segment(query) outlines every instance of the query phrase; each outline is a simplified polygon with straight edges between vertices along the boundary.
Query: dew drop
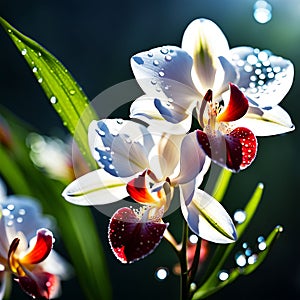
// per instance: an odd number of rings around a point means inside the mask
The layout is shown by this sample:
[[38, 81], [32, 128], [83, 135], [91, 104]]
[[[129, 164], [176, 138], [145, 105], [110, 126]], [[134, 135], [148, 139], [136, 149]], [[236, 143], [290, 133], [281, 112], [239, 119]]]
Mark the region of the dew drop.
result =
[[167, 268], [163, 267], [160, 267], [156, 270], [155, 275], [156, 279], [159, 279], [157, 280], [162, 281], [166, 279], [169, 273]]
[[251, 54], [247, 56], [247, 62], [251, 65], [255, 65], [257, 63], [258, 59], [255, 55]]
[[163, 54], [166, 54], [170, 51], [168, 49], [164, 48], [163, 48], [159, 51]]
[[74, 95], [76, 93], [75, 90], [71, 89], [70, 91], [69, 89], [69, 93], [72, 95]]
[[258, 257], [257, 254], [253, 254], [249, 257], [248, 258], [248, 264], [250, 265], [254, 264], [257, 260]]
[[158, 73], [160, 77], [164, 77], [165, 75], [166, 74], [162, 71], [161, 71]]
[[9, 227], [13, 226], [14, 222], [11, 220], [10, 219], [7, 223], [8, 228]]
[[21, 52], [21, 53], [24, 57], [27, 53], [27, 50], [25, 49], [24, 48]]
[[147, 56], [148, 54], [148, 57], [153, 57], [153, 53], [152, 52], [148, 52]]
[[115, 169], [114, 165], [110, 164], [109, 167], [109, 169], [113, 170], [114, 169]]
[[194, 234], [189, 237], [189, 240], [192, 244], [196, 244], [198, 241], [198, 236]]
[[7, 33], [12, 33], [12, 30], [10, 29], [6, 30], [9, 32]]
[[22, 217], [18, 217], [17, 219], [17, 223], [22, 223], [23, 222], [23, 218]]
[[50, 98], [50, 102], [53, 104], [56, 104], [57, 102], [57, 100], [55, 96], [53, 96]]
[[38, 67], [33, 67], [32, 70], [33, 73], [36, 73], [38, 69], [36, 68]]
[[158, 82], [154, 79], [152, 79], [151, 82], [152, 85], [156, 85], [157, 83]]
[[170, 55], [166, 55], [165, 58], [165, 60], [169, 62], [170, 61], [172, 60], [172, 56]]
[[123, 120], [121, 119], [117, 119], [117, 124], [121, 124], [119, 125], [123, 124]]
[[154, 60], [153, 63], [154, 66], [158, 66], [159, 65], [159, 61], [158, 60]]
[[40, 83], [44, 82], [43, 81], [43, 78], [39, 78], [38, 81]]
[[242, 224], [246, 219], [246, 212], [242, 210], [237, 210], [234, 214], [233, 219], [234, 217], [234, 219], [238, 224]]
[[2, 264], [0, 264], [0, 272], [5, 271], [5, 266]]
[[239, 252], [235, 255], [235, 259], [236, 263], [239, 267], [243, 267], [247, 264], [247, 260], [245, 255], [241, 252]]
[[12, 204], [8, 204], [7, 207], [8, 210], [13, 211], [15, 208], [16, 207]]
[[21, 208], [20, 210], [19, 208], [19, 212], [18, 210], [19, 215], [24, 216], [26, 214], [26, 210]]
[[228, 279], [229, 277], [229, 273], [227, 271], [223, 270], [219, 272], [218, 276], [219, 280], [224, 281]]
[[3, 209], [2, 211], [2, 215], [5, 216], [6, 216], [10, 215], [10, 211], [7, 209]]

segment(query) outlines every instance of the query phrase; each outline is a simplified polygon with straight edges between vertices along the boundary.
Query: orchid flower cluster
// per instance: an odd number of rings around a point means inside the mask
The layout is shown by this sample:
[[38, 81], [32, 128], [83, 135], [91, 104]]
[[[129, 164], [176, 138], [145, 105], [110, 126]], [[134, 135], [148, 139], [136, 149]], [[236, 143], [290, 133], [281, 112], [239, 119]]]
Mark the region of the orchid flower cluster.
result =
[[31, 198], [23, 196], [6, 196], [4, 184], [0, 181], [1, 198], [0, 205], [0, 211], [1, 215], [0, 224], [0, 230], [1, 234], [0, 243], [0, 276], [1, 280], [0, 295], [0, 299], [3, 299], [9, 289], [11, 274], [26, 293], [34, 298], [41, 299], [48, 299], [60, 296], [60, 283], [61, 279], [67, 279], [70, 274], [70, 267], [53, 249], [54, 238], [52, 233], [48, 228], [53, 227], [51, 218], [41, 215], [41, 209], [35, 200]]
[[[238, 238], [234, 222], [221, 204], [209, 194], [199, 187], [212, 162], [233, 172], [238, 172], [250, 166], [257, 154], [257, 136], [267, 136], [280, 134], [292, 131], [294, 127], [288, 113], [278, 105], [288, 92], [293, 80], [293, 65], [289, 60], [273, 55], [270, 51], [247, 47], [239, 47], [230, 49], [226, 38], [218, 26], [208, 19], [197, 19], [188, 26], [183, 36], [182, 46], [163, 46], [136, 54], [131, 59], [131, 66], [136, 79], [145, 94], [133, 102], [130, 109], [130, 119], [104, 119], [90, 123], [88, 135], [90, 149], [100, 168], [78, 178], [65, 188], [63, 195], [66, 200], [77, 205], [102, 205], [116, 202], [129, 197], [139, 204], [139, 208], [121, 207], [110, 218], [108, 236], [112, 251], [122, 263], [132, 263], [141, 259], [152, 253], [164, 237], [179, 248], [168, 230], [169, 224], [163, 220], [173, 202], [176, 189], [180, 191], [180, 205], [183, 216], [190, 230], [200, 238], [214, 243], [223, 244], [235, 242]], [[192, 118], [198, 121], [197, 129], [192, 127]]]

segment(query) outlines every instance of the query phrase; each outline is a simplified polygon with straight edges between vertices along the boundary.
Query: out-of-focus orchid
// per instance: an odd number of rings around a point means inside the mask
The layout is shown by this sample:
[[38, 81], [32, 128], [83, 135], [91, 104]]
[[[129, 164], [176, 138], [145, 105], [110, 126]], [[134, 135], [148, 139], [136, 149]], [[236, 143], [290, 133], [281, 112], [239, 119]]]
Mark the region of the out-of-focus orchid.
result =
[[87, 173], [89, 169], [82, 156], [78, 149], [78, 148], [74, 141], [72, 148], [71, 143], [66, 143], [62, 140], [58, 138], [53, 138], [45, 136], [40, 135], [36, 133], [30, 133], [27, 138], [27, 143], [31, 150], [30, 153], [30, 157], [34, 164], [43, 171], [50, 177], [63, 182], [68, 183], [75, 179], [75, 174], [80, 175]]
[[[191, 123], [191, 115], [194, 108], [198, 108], [198, 117], [200, 125], [213, 134], [213, 138], [209, 140], [211, 148], [221, 143], [218, 132], [223, 134], [223, 147], [211, 151], [211, 156], [217, 163], [236, 171], [249, 165], [255, 156], [256, 141], [254, 136], [262, 136], [279, 134], [293, 130], [294, 126], [289, 116], [278, 104], [288, 92], [292, 84], [294, 71], [293, 64], [288, 60], [273, 55], [268, 51], [262, 51], [248, 47], [238, 47], [230, 50], [228, 43], [223, 33], [218, 26], [208, 19], [197, 19], [188, 26], [184, 34], [182, 42], [182, 48], [171, 46], [160, 47], [134, 55], [131, 60], [132, 70], [145, 95], [134, 101], [131, 107], [131, 117], [146, 120], [151, 119], [151, 123], [156, 124], [168, 131], [170, 127], [165, 121], [180, 125], [171, 129], [189, 131]], [[209, 120], [217, 120], [220, 124], [216, 130], [208, 127], [202, 116], [210, 112]], [[251, 140], [251, 153], [242, 150], [243, 146], [241, 141], [245, 137], [248, 145]], [[226, 153], [225, 159], [212, 155], [216, 151]], [[232, 151], [236, 152], [238, 157], [236, 162], [232, 162]], [[239, 151], [234, 150], [237, 144]], [[207, 94], [209, 90], [210, 95], [209, 100]], [[208, 153], [208, 148], [202, 148]]]
[[1, 215], [0, 224], [0, 272], [1, 278], [0, 299], [3, 299], [10, 274], [13, 274], [17, 281], [25, 292], [34, 298], [41, 299], [51, 299], [57, 297], [60, 292], [60, 280], [68, 278], [70, 268], [63, 259], [58, 256], [52, 249], [54, 239], [51, 231], [45, 227], [51, 227], [51, 220], [41, 215], [40, 208], [34, 200], [23, 196], [10, 196], [0, 200], [0, 211]]
[[89, 137], [90, 147], [95, 158], [99, 163], [101, 169], [89, 173], [72, 182], [62, 194], [67, 201], [80, 205], [98, 205], [116, 202], [128, 196], [143, 206], [137, 210], [129, 208], [121, 208], [112, 216], [109, 227], [109, 237], [112, 248], [118, 259], [125, 263], [132, 262], [144, 257], [152, 252], [160, 242], [167, 226], [161, 219], [169, 208], [173, 195], [175, 187], [180, 186], [181, 191], [181, 206], [183, 214], [192, 230], [202, 238], [219, 243], [230, 243], [236, 239], [236, 233], [232, 220], [218, 201], [202, 191], [196, 189], [199, 185], [209, 165], [210, 160], [198, 145], [195, 133], [187, 135], [175, 135], [153, 132], [140, 123], [118, 119], [107, 119], [91, 123], [89, 129]]

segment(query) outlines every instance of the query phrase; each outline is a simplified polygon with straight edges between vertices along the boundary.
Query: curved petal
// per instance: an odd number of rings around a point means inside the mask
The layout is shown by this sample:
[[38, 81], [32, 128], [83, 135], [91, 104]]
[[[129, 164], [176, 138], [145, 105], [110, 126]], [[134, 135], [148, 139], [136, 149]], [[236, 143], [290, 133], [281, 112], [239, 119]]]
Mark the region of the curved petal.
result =
[[240, 78], [237, 84], [240, 88], [245, 88], [245, 93], [251, 103], [262, 108], [272, 107], [280, 103], [290, 89], [293, 81], [294, 73], [294, 68], [292, 63], [288, 60], [278, 56], [273, 55], [270, 51], [264, 50], [254, 49], [250, 47], [238, 47], [230, 50], [233, 62], [239, 70]]
[[112, 203], [120, 200], [128, 196], [126, 189], [126, 184], [131, 179], [127, 178], [121, 178], [113, 176], [108, 173], [105, 170], [101, 169], [100, 170], [96, 170], [86, 174], [80, 177], [68, 185], [63, 192], [62, 195], [67, 201], [77, 205], [87, 206], [94, 205], [99, 205]]
[[197, 93], [194, 87], [191, 77], [191, 71], [193, 63], [192, 58], [185, 51], [178, 47], [172, 46], [165, 46], [152, 49], [149, 51], [142, 52], [135, 55], [131, 58], [131, 66], [134, 74], [139, 84], [145, 93], [150, 96], [166, 102], [170, 99], [179, 107], [183, 110], [187, 110], [190, 106], [192, 102], [196, 101]]
[[187, 115], [185, 111], [181, 111], [183, 115], [179, 118], [185, 118], [180, 122], [176, 123], [172, 123], [167, 121], [166, 120], [158, 109], [155, 105], [155, 98], [151, 97], [147, 95], [144, 95], [137, 99], [133, 102], [130, 108], [130, 118], [137, 118], [149, 124], [148, 129], [153, 131], [156, 130], [162, 131], [162, 127], [164, 132], [174, 134], [183, 134], [189, 131], [191, 125], [192, 115], [188, 113]]
[[32, 249], [30, 249], [28, 253], [23, 256], [19, 258], [20, 263], [25, 265], [28, 264], [37, 264], [41, 262], [46, 259], [46, 258], [50, 253], [52, 249], [53, 241], [53, 237], [52, 232], [48, 230], [43, 228], [38, 230], [34, 245]]
[[2, 181], [0, 177], [0, 204], [5, 199], [7, 194], [7, 190], [5, 185], [3, 181]]
[[252, 131], [255, 136], [267, 136], [276, 135], [288, 132], [294, 130], [295, 128], [289, 115], [284, 109], [277, 105], [270, 110], [262, 109], [258, 107], [250, 106], [245, 116], [239, 120], [232, 123], [233, 127], [245, 127]]
[[191, 202], [187, 206], [182, 196], [181, 199], [181, 207], [183, 215], [192, 231], [199, 236], [204, 239], [216, 243], [220, 243], [222, 244], [235, 242], [237, 238], [235, 227], [232, 220], [222, 205], [215, 199], [208, 194], [201, 190], [197, 189]]
[[198, 143], [209, 157], [216, 163], [221, 166], [229, 169], [232, 171], [237, 172], [249, 166], [252, 162], [256, 156], [257, 148], [257, 140], [255, 136], [249, 129], [242, 127], [238, 127], [228, 134], [224, 135], [218, 131], [213, 134], [207, 134], [200, 130], [197, 130], [197, 135]]
[[7, 272], [3, 271], [1, 271], [0, 274], [0, 298], [1, 300], [4, 299], [5, 291], [6, 293], [7, 282], [8, 278], [7, 278], [9, 274]]
[[50, 217], [44, 216], [43, 217], [41, 207], [35, 199], [25, 196], [20, 196], [10, 195], [2, 204], [2, 212], [7, 229], [7, 233], [9, 238], [14, 238], [9, 234], [12, 229], [14, 233], [21, 232], [24, 236], [27, 241], [33, 238], [36, 234], [37, 229], [42, 228], [47, 228], [51, 229], [53, 226], [53, 221]]
[[98, 121], [93, 121], [89, 127], [89, 143], [94, 157], [102, 168], [113, 176], [126, 177], [131, 176], [149, 167], [148, 155], [154, 145], [152, 137], [145, 126], [136, 122], [119, 119], [105, 119]]
[[[124, 207], [117, 210], [110, 220], [108, 236], [111, 248], [116, 257], [123, 263], [131, 263], [139, 260], [151, 254], [159, 244], [168, 225], [157, 221], [150, 221], [142, 222], [138, 215], [131, 209]], [[144, 214], [148, 214], [147, 210]]]
[[231, 132], [227, 135], [225, 135], [226, 146], [227, 152], [227, 157], [226, 164], [229, 169], [236, 171], [238, 171], [247, 167], [252, 163], [256, 156], [257, 150], [257, 140], [254, 134], [248, 129], [244, 127], [238, 127]]
[[247, 111], [249, 106], [247, 98], [244, 95], [235, 84], [229, 83], [230, 89], [230, 97], [229, 102], [227, 106], [224, 111], [217, 115], [216, 120], [219, 122], [229, 122], [234, 121], [239, 119], [245, 115]]
[[201, 171], [207, 172], [207, 166], [209, 158], [208, 159], [204, 150], [200, 147], [198, 142], [197, 135], [197, 130], [185, 136], [183, 140], [181, 145], [180, 166], [180, 170], [179, 175], [175, 179], [171, 179], [172, 184], [181, 184], [186, 183], [192, 180], [198, 176]]
[[28, 272], [28, 276], [18, 277], [17, 281], [18, 281], [22, 289], [29, 295], [34, 298], [41, 299], [51, 299], [58, 296], [60, 288], [60, 281], [58, 277], [52, 274], [45, 272]]
[[223, 69], [218, 58], [221, 56], [226, 57], [229, 53], [229, 46], [226, 38], [223, 33], [217, 25], [208, 19], [196, 19], [188, 25], [184, 33], [182, 41], [182, 48], [190, 54], [193, 59], [194, 64], [193, 65], [192, 74], [193, 82], [202, 96], [209, 89], [215, 89], [215, 84], [217, 69]]

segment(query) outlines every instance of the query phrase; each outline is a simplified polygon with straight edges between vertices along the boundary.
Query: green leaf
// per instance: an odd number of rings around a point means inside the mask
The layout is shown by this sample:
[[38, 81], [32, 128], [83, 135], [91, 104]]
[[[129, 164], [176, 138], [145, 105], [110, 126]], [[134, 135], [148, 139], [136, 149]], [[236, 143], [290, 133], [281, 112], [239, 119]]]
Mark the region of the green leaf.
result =
[[232, 174], [232, 172], [224, 168], [223, 168], [220, 173], [216, 183], [213, 190], [212, 195], [214, 198], [220, 202], [221, 202], [227, 190]]
[[83, 155], [92, 169], [96, 164], [90, 153], [87, 139], [88, 127], [91, 121], [97, 119], [97, 115], [89, 104], [87, 97], [80, 86], [76, 82], [68, 70], [49, 52], [36, 42], [18, 31], [0, 16], [0, 22], [3, 27], [28, 64], [32, 72], [45, 93], [49, 101], [61, 118], [63, 123], [74, 137]]
[[[224, 286], [231, 282], [240, 275], [235, 271], [230, 274], [230, 280], [222, 281], [219, 280], [218, 277], [219, 272], [223, 269], [224, 264], [234, 247], [235, 243], [227, 245], [219, 245], [216, 250], [206, 273], [207, 275], [204, 282], [201, 286], [195, 293], [192, 299], [194, 300], [198, 299], [202, 299], [214, 293]], [[241, 224], [236, 225], [236, 228], [239, 240], [243, 234], [249, 223], [253, 217], [261, 200], [263, 192], [263, 184], [259, 183], [252, 196], [246, 206], [244, 210], [246, 216], [246, 220]]]
[[29, 157], [29, 150], [25, 144], [25, 140], [29, 132], [28, 127], [22, 122], [0, 106], [0, 115], [4, 116], [9, 126], [13, 146], [10, 150], [0, 146], [0, 154], [1, 164], [0, 173], [15, 194], [23, 194], [31, 196], [35, 198], [41, 203], [44, 212], [53, 215], [56, 219], [63, 242], [67, 249], [79, 281], [87, 299], [91, 300], [98, 299], [106, 300], [111, 298], [111, 288], [104, 254], [93, 218], [89, 208], [72, 205], [62, 198], [61, 193], [64, 187], [61, 182], [50, 179], [42, 173], [34, 166]]

